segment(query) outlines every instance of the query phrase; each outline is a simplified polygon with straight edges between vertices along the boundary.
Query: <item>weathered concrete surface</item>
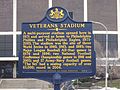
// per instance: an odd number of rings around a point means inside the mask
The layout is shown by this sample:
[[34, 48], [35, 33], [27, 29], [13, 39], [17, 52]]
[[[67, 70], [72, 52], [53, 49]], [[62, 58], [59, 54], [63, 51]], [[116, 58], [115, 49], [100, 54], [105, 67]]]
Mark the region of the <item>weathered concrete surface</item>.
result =
[[0, 89], [4, 89], [2, 88], [7, 89], [11, 89], [16, 88], [20, 89], [18, 88], [27, 89], [43, 89], [41, 90], [45, 89], [49, 89], [50, 90], [50, 89], [52, 86], [53, 85], [49, 83], [41, 80], [33, 79], [1, 79], [0, 82]]

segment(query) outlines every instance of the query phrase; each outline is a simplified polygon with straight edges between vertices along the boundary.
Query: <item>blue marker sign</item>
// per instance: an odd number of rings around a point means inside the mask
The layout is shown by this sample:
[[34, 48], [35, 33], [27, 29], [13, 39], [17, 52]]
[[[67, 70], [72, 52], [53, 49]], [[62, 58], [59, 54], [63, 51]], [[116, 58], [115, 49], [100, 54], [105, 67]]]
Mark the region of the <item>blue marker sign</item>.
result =
[[22, 24], [22, 29], [21, 46], [20, 59], [19, 63], [20, 71], [21, 76], [26, 77], [30, 77], [42, 79], [53, 83], [59, 83], [63, 82], [67, 80], [71, 80], [80, 77], [91, 76], [95, 74], [96, 70], [96, 63], [94, 47], [94, 37], [92, 31], [92, 23], [90, 22], [78, 22], [74, 21], [69, 17], [68, 12], [64, 9], [60, 7], [53, 7], [48, 10], [44, 19], [39, 22], [25, 23]]

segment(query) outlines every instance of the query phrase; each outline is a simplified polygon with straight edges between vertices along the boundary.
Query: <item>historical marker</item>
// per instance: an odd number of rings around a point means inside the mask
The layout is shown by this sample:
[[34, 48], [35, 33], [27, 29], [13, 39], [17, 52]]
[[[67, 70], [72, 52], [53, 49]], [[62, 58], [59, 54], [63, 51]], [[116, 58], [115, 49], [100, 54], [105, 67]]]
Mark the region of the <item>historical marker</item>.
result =
[[94, 48], [94, 37], [92, 31], [92, 23], [90, 22], [78, 22], [74, 21], [69, 17], [68, 12], [64, 9], [60, 7], [53, 7], [48, 10], [44, 19], [39, 22], [25, 23], [22, 24], [22, 28], [21, 47], [20, 58], [19, 63], [20, 71], [20, 75], [24, 77], [29, 77], [36, 78], [48, 81], [53, 83], [57, 85], [65, 81], [70, 80], [81, 77], [91, 76], [95, 74], [96, 70], [96, 60]]

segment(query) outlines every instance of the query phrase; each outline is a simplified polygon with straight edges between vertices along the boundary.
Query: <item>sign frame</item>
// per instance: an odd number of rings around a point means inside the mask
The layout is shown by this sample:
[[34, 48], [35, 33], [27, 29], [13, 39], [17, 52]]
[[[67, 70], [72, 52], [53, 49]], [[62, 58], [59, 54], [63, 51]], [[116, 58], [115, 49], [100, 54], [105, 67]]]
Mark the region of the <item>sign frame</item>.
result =
[[[72, 80], [77, 78], [81, 78], [95, 75], [96, 71], [96, 55], [94, 49], [94, 40], [93, 40], [91, 41], [93, 46], [92, 47], [92, 66], [91, 64], [92, 71], [91, 73], [87, 73], [73, 72], [69, 72], [65, 73], [61, 72], [50, 72], [52, 73], [48, 72], [43, 73], [35, 72], [23, 72], [23, 31], [21, 36], [20, 43], [21, 41], [20, 46], [19, 62], [19, 74], [21, 77], [30, 78], [35, 78], [43, 80], [50, 82], [51, 82], [56, 85], [56, 84], [60, 84], [65, 81]], [[48, 9], [47, 13], [43, 19], [39, 22], [23, 23], [22, 26], [22, 30], [25, 30], [26, 31], [30, 29], [26, 26], [29, 24], [46, 23], [44, 22], [49, 23], [49, 22], [53, 23], [67, 23], [65, 22], [72, 23], [83, 23], [87, 25], [88, 24], [90, 24], [90, 28], [92, 24], [92, 22], [78, 22], [71, 19], [67, 11], [67, 10], [64, 9], [65, 8], [57, 7], [53, 7], [49, 9]], [[55, 20], [57, 19], [52, 19], [54, 20], [50, 19], [50, 16], [49, 18], [48, 14], [50, 11], [51, 10], [55, 8], [58, 8], [58, 10], [62, 9], [64, 12], [65, 10], [65, 16], [61, 19], [62, 18]], [[94, 37], [92, 33], [92, 38], [94, 39]], [[34, 30], [38, 30], [39, 31], [38, 29], [34, 29]], [[45, 32], [47, 30], [46, 28]], [[73, 30], [72, 28], [71, 31]], [[57, 88], [56, 90], [58, 90]]]

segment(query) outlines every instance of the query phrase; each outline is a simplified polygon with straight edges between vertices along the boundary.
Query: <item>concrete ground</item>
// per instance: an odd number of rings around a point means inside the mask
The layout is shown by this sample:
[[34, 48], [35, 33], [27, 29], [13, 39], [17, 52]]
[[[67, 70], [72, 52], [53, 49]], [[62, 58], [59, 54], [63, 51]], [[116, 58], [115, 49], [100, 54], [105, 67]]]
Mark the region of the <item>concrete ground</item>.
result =
[[[0, 79], [0, 90], [53, 90], [53, 88], [52, 84], [49, 83], [45, 81], [36, 79], [30, 79], [32, 78], [28, 79]], [[107, 89], [103, 88], [101, 89], [75, 89], [78, 90], [105, 90]], [[115, 88], [111, 88], [109, 86], [107, 90], [116, 90], [120, 90], [120, 89]]]
[[51, 87], [52, 89], [52, 84], [49, 83], [45, 81], [36, 79], [0, 79], [0, 89], [10, 89], [8, 90], [12, 89], [16, 89], [14, 88], [19, 89], [43, 89], [41, 90], [45, 89], [49, 89], [50, 90]]

